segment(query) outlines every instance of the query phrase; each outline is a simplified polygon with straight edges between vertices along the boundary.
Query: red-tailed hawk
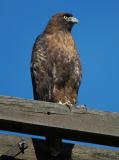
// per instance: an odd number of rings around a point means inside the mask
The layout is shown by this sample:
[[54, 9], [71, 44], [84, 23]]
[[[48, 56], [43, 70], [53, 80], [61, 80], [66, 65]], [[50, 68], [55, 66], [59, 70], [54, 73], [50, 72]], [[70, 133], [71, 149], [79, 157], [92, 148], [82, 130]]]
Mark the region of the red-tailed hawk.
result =
[[36, 41], [34, 45], [32, 53], [31, 68], [31, 74], [33, 87], [34, 97], [35, 100], [39, 100], [52, 102], [69, 105], [69, 107], [76, 104], [76, 100], [78, 92], [78, 89], [81, 82], [82, 72], [79, 55], [77, 51], [77, 49], [75, 43], [71, 34], [71, 30], [74, 24], [78, 22], [78, 18], [77, 20], [72, 14], [63, 13], [59, 13], [52, 17], [50, 20], [43, 33], [37, 37]]
[[66, 105], [70, 107], [75, 105], [76, 103], [77, 96], [79, 87], [81, 82], [82, 72], [79, 55], [77, 50], [76, 45], [71, 34], [71, 30], [74, 25], [74, 24], [78, 22], [78, 19], [73, 16], [72, 14], [66, 13], [60, 13], [53, 16], [48, 23], [43, 33], [37, 37], [37, 38], [34, 45], [32, 53], [31, 66], [31, 74], [33, 87], [34, 97], [35, 100], [47, 101]]

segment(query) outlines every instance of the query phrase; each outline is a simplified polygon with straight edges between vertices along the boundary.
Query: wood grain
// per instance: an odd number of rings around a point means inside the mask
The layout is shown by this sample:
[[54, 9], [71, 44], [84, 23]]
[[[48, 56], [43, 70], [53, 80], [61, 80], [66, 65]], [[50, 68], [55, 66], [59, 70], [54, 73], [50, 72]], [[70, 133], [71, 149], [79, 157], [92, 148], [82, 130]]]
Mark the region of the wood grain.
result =
[[76, 109], [75, 108], [70, 111], [67, 107], [60, 105], [52, 103], [36, 101], [32, 100], [20, 99], [13, 97], [7, 97], [1, 96], [0, 99], [0, 129], [2, 130], [6, 130], [16, 132], [32, 134], [37, 135], [41, 135], [46, 136], [54, 133], [59, 135], [66, 139], [88, 142], [118, 147], [119, 145], [119, 113], [114, 113], [98, 111], [94, 110]]

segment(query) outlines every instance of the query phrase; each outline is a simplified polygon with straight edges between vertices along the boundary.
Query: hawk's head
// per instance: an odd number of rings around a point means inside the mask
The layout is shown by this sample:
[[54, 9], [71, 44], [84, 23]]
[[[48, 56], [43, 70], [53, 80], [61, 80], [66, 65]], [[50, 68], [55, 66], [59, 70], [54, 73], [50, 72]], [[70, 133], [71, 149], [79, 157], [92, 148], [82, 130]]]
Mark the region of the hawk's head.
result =
[[71, 14], [69, 13], [59, 13], [55, 15], [51, 17], [51, 18], [46, 28], [47, 29], [49, 30], [50, 29], [58, 30], [71, 31], [72, 28], [74, 24], [79, 22], [78, 19]]

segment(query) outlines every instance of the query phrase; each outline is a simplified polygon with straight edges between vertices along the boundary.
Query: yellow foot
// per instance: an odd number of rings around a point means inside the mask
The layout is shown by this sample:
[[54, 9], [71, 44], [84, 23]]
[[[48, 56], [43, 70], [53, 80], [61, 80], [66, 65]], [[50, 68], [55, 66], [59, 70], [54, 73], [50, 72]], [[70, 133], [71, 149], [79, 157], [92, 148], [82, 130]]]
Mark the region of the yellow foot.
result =
[[57, 103], [62, 105], [64, 104], [60, 101]]
[[59, 100], [59, 104], [67, 106], [70, 110], [71, 111], [72, 110], [72, 106], [73, 106], [70, 101], [67, 101], [63, 103], [60, 101]]

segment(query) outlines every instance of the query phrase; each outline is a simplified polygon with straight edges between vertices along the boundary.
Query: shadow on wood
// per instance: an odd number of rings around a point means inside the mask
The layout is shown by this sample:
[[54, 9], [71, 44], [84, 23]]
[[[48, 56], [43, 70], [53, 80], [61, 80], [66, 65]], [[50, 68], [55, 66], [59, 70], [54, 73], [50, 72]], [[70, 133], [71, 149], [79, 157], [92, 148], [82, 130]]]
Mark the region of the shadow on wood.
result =
[[10, 156], [2, 155], [0, 158], [0, 160], [20, 160], [22, 159], [15, 158]]
[[53, 160], [71, 160], [72, 150], [74, 146], [73, 144], [63, 143], [62, 144], [62, 152], [57, 156], [51, 156], [49, 152], [48, 145], [46, 142], [47, 141], [40, 140], [32, 139], [34, 148], [35, 150], [36, 155], [37, 159], [38, 160], [39, 160], [40, 157], [40, 160], [50, 160], [48, 159]]

